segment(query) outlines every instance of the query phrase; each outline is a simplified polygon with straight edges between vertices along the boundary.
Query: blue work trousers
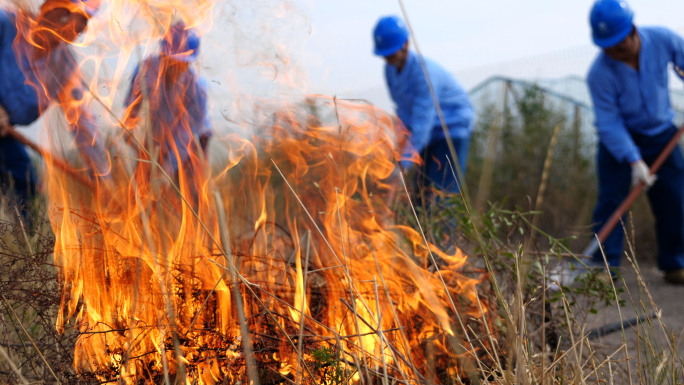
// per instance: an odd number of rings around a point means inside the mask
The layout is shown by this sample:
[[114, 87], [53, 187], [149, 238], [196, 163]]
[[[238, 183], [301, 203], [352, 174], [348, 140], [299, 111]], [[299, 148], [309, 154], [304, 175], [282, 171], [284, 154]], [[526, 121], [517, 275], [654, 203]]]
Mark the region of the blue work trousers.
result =
[[[424, 151], [423, 182], [427, 185], [431, 185], [440, 190], [453, 193], [460, 193], [460, 183], [455, 165], [449, 165], [447, 158], [452, 159], [446, 138], [441, 138], [431, 141]], [[454, 146], [461, 170], [464, 175], [466, 171], [466, 163], [470, 139], [469, 137], [455, 137], [451, 139]]]
[[[681, 148], [678, 144], [657, 172], [657, 180], [646, 192], [656, 223], [658, 250], [658, 265], [661, 270], [666, 271], [684, 268], [684, 159]], [[598, 178], [599, 182], [598, 201], [593, 214], [594, 232], [597, 233], [629, 193], [631, 185], [631, 165], [626, 162], [619, 162], [614, 158], [603, 144], [599, 144], [597, 158]], [[636, 134], [632, 134], [633, 141], [640, 149], [643, 160], [650, 166], [656, 159], [676, 132], [676, 128], [673, 126], [664, 132], [653, 137]], [[623, 250], [624, 231], [619, 223], [602, 244], [609, 265], [615, 267], [619, 266]], [[603, 263], [603, 257], [599, 249], [593, 256], [595, 262]]]
[[21, 208], [28, 204], [32, 196], [35, 192], [36, 180], [35, 173], [28, 154], [23, 144], [10, 137], [0, 138], [0, 188], [3, 194], [8, 195], [14, 192]]

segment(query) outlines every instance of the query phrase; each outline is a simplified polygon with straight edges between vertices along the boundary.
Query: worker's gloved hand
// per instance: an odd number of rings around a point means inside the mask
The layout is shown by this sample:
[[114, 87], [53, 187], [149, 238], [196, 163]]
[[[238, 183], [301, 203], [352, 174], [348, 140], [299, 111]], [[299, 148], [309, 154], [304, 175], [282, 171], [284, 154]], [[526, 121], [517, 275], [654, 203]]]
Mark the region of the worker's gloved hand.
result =
[[632, 185], [635, 186], [642, 181], [647, 188], [653, 185], [657, 178], [656, 174], [651, 176], [649, 168], [644, 161], [640, 159], [640, 160], [631, 163], [632, 173]]

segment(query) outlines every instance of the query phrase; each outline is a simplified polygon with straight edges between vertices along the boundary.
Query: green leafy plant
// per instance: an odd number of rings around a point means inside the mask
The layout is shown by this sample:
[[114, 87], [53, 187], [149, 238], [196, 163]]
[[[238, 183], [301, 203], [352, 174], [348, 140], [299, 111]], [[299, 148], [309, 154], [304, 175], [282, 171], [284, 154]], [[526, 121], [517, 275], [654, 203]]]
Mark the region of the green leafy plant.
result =
[[322, 346], [313, 351], [311, 355], [313, 361], [312, 366], [313, 369], [323, 383], [334, 385], [340, 385], [347, 384], [354, 373], [342, 360], [340, 353], [336, 348], [332, 347]]

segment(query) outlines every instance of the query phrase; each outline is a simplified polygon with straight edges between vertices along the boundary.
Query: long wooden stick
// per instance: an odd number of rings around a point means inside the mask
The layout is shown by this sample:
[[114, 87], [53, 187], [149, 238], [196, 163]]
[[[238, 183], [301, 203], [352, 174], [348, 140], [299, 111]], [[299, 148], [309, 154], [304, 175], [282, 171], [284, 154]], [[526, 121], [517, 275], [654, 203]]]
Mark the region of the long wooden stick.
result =
[[[617, 224], [628, 209], [645, 188], [644, 182], [639, 182], [613, 213], [609, 219], [603, 225], [596, 236], [583, 252], [584, 256], [591, 256], [597, 251], [599, 243], [603, 243], [613, 229]], [[684, 131], [684, 125], [682, 125], [670, 140], [650, 168], [650, 175], [655, 174], [678, 144], [679, 139]]]
[[95, 187], [92, 180], [88, 179], [81, 173], [66, 162], [54, 156], [34, 142], [17, 131], [13, 128], [11, 128], [8, 133], [9, 136], [40, 154], [44, 159], [48, 159], [52, 164], [78, 181], [85, 186], [94, 189]]

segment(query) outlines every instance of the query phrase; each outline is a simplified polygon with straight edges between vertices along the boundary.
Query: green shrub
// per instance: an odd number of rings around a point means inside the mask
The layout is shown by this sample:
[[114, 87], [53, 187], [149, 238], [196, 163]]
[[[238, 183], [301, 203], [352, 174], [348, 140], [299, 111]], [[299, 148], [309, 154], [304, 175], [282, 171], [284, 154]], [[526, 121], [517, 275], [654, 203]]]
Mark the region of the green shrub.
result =
[[[596, 136], [594, 127], [586, 127], [592, 123], [584, 116], [590, 112], [567, 101], [558, 101], [536, 86], [524, 88], [523, 92], [517, 93], [512, 89], [506, 89], [512, 97], [504, 98], [504, 103], [487, 103], [481, 109], [471, 142], [466, 179], [473, 202], [480, 211], [486, 210], [489, 202], [501, 202], [504, 209], [538, 213], [532, 222], [545, 232], [555, 237], [567, 239], [570, 249], [580, 252], [593, 238], [591, 226], [592, 214], [597, 194], [597, 181], [595, 165]], [[640, 197], [632, 207], [631, 218], [638, 226], [632, 228], [628, 226], [628, 234], [632, 235], [642, 257], [655, 258], [656, 252], [652, 218], [644, 197]]]

